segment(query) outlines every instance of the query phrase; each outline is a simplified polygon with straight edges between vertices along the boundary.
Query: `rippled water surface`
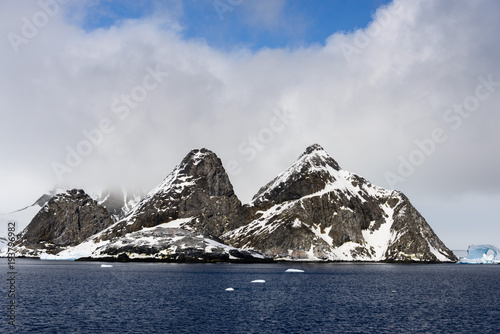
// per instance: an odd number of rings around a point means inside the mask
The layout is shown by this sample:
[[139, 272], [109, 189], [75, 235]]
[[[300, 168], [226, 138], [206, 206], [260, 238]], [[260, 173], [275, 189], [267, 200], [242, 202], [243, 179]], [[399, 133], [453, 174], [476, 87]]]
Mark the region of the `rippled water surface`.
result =
[[[100, 263], [88, 262], [45, 261], [16, 259], [16, 333], [35, 333], [500, 333], [500, 265], [474, 265], [330, 264], [175, 264], [143, 263], [114, 263], [112, 268], [103, 268]], [[3, 278], [0, 286], [2, 311], [0, 332], [10, 332], [7, 322], [7, 260], [0, 258], [0, 268]], [[287, 268], [301, 269], [305, 272], [284, 273]], [[265, 283], [251, 283], [252, 280], [265, 280]], [[235, 291], [224, 291], [231, 286]]]

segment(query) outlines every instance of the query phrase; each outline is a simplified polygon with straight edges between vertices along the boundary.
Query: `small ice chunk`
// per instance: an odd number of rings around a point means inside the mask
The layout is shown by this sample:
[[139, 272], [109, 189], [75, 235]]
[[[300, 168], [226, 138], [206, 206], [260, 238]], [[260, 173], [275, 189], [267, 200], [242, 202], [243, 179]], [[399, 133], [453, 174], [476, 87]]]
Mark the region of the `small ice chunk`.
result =
[[304, 270], [298, 269], [288, 269], [284, 272], [291, 272], [300, 273], [304, 272]]
[[255, 280], [252, 280], [251, 283], [265, 283], [265, 280], [259, 279]]
[[231, 288], [226, 288], [225, 291], [234, 291], [234, 288], [233, 288], [229, 287]]
[[105, 264], [101, 264], [101, 267], [104, 268], [108, 268], [113, 267], [113, 265]]

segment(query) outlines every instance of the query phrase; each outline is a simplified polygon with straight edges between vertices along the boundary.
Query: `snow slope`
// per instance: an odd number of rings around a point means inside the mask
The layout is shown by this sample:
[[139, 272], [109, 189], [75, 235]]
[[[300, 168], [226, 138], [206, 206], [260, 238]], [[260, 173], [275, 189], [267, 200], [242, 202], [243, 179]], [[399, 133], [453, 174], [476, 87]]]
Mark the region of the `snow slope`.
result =
[[[359, 175], [343, 170], [339, 166], [319, 145], [312, 145], [287, 169], [259, 190], [249, 206], [256, 210], [256, 218], [248, 224], [224, 234], [223, 239], [242, 248], [254, 248], [278, 259], [286, 260], [331, 261], [383, 261], [387, 260], [420, 261], [452, 261], [445, 246], [438, 239], [424, 220], [401, 193], [375, 186]], [[389, 252], [391, 248], [402, 248], [398, 243], [407, 244], [413, 242], [406, 240], [410, 234], [418, 237], [420, 244], [418, 251], [411, 249]]]
[[7, 236], [8, 232], [7, 230], [8, 222], [15, 222], [16, 226], [16, 234], [21, 232], [31, 221], [41, 208], [36, 202], [35, 204], [14, 212], [4, 214], [0, 214], [0, 226], [2, 227], [0, 233], [0, 249], [7, 245]]

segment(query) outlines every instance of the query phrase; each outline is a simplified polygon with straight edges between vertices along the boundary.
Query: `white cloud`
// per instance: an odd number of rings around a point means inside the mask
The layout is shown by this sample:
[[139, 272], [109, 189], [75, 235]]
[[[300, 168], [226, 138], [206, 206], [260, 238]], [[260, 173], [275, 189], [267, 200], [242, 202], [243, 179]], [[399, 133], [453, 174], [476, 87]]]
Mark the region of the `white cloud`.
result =
[[283, 23], [284, 17], [284, 12], [286, 1], [284, 0], [269, 1], [263, 0], [256, 0], [252, 1], [241, 1], [244, 13], [244, 21], [250, 24], [256, 28], [272, 28]]
[[[104, 118], [110, 119], [114, 128], [82, 163], [63, 178], [68, 185], [85, 187], [119, 180], [131, 186], [152, 187], [161, 181], [192, 148], [206, 147], [217, 153], [224, 163], [235, 160], [241, 168], [241, 174], [231, 176], [237, 193], [245, 203], [263, 185], [293, 162], [310, 143], [318, 142], [345, 168], [362, 175], [378, 185], [387, 186], [384, 172], [397, 170], [400, 156], [407, 158], [417, 147], [414, 141], [428, 139], [435, 128], [442, 128], [448, 137], [405, 182], [396, 186], [407, 193], [417, 207], [432, 193], [437, 202], [431, 217], [446, 217], [447, 204], [440, 209], [439, 201], [474, 192], [499, 196], [499, 136], [495, 126], [500, 118], [495, 108], [500, 103], [500, 86], [455, 130], [443, 118], [444, 112], [474, 93], [480, 76], [500, 81], [498, 22], [500, 7], [497, 2], [436, 2], [398, 1], [399, 10], [388, 19], [379, 11], [376, 21], [367, 30], [373, 37], [359, 45], [359, 32], [332, 35], [324, 47], [314, 46], [295, 49], [269, 49], [253, 52], [243, 49], [224, 51], [211, 48], [202, 41], [187, 41], [180, 38], [181, 27], [170, 21], [170, 30], [156, 20], [132, 20], [112, 28], [88, 33], [67, 23], [63, 15], [57, 15], [15, 53], [6, 37], [0, 40], [2, 68], [0, 96], [2, 102], [0, 133], [2, 157], [0, 211], [14, 210], [33, 201], [43, 189], [58, 181], [50, 166], [53, 161], [64, 163], [68, 147], [75, 149], [85, 137], [82, 131], [96, 129]], [[157, 88], [147, 92], [147, 97], [123, 120], [113, 111], [112, 102], [143, 84], [149, 66], [169, 73]], [[277, 110], [290, 110], [297, 116], [250, 160], [237, 149], [268, 127]], [[1, 2], [0, 36], [6, 36], [10, 32], [20, 32], [23, 16], [30, 17], [40, 9], [36, 2]], [[453, 226], [452, 221], [429, 221], [452, 246], [468, 241], [466, 233], [446, 239], [446, 229]], [[358, 51], [347, 60], [341, 45], [353, 45]], [[269, 13], [268, 21], [283, 14], [278, 8]], [[34, 187], [30, 194], [23, 189]], [[471, 206], [480, 200], [474, 197]]]

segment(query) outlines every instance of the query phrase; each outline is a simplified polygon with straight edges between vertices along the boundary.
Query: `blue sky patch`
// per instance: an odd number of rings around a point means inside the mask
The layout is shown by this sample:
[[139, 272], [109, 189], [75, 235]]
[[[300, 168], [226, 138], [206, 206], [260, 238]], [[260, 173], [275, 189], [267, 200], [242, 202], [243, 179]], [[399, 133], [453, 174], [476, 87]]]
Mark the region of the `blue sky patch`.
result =
[[86, 7], [86, 14], [81, 26], [87, 31], [119, 25], [123, 20], [155, 17], [160, 18], [167, 17], [180, 23], [182, 29], [181, 34], [186, 39], [203, 39], [210, 45], [217, 48], [229, 48], [243, 46], [254, 50], [264, 48], [279, 48], [288, 47], [293, 48], [315, 44], [323, 44], [331, 34], [341, 31], [350, 31], [368, 26], [377, 8], [391, 2], [387, 0], [352, 0], [348, 1], [334, 0], [209, 0], [162, 1], [132, 0], [119, 1], [114, 0], [100, 0]]

